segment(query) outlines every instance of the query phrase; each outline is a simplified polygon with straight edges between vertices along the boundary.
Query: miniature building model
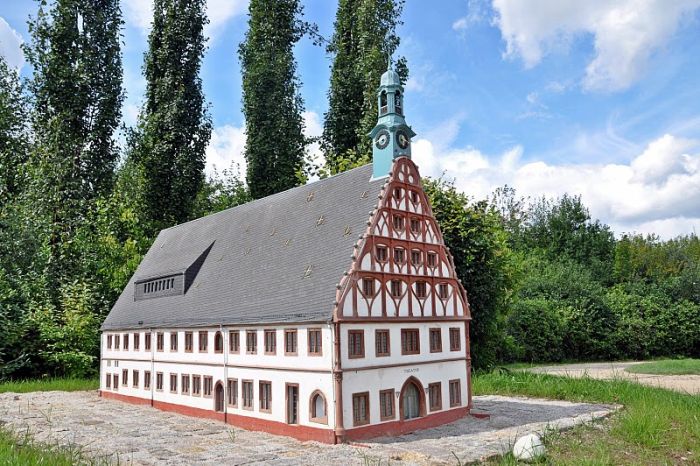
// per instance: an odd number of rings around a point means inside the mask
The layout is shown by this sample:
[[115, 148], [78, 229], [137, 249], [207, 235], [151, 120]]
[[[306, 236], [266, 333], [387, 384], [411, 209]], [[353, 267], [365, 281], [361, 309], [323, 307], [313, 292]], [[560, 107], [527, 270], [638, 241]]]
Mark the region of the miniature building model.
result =
[[391, 69], [380, 78], [378, 124], [372, 132], [374, 163], [161, 231], [101, 328], [101, 395], [186, 414], [218, 419], [241, 427], [330, 443], [402, 433], [450, 422], [468, 413], [471, 406], [469, 334], [470, 314], [466, 294], [458, 280], [411, 155], [410, 139], [415, 135], [404, 121], [400, 79]]

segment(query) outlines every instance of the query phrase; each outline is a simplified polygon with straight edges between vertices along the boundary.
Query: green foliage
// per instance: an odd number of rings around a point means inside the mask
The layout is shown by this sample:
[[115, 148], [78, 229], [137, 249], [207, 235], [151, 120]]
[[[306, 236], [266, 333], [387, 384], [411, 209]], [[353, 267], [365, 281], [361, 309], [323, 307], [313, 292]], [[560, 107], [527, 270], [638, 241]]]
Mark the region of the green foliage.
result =
[[211, 177], [207, 180], [199, 194], [195, 211], [197, 217], [208, 215], [214, 213], [243, 204], [252, 200], [250, 193], [245, 184], [238, 175], [239, 171], [237, 166], [232, 165], [229, 169], [225, 169], [220, 176], [215, 170]]
[[563, 317], [557, 308], [555, 302], [539, 297], [537, 298], [526, 298], [514, 301], [508, 316], [507, 329], [508, 334], [518, 345], [511, 349], [514, 354], [508, 356], [514, 360], [532, 362], [540, 362], [559, 361], [564, 358], [563, 350], [564, 328], [565, 322]]
[[295, 187], [300, 183], [300, 174], [303, 170], [306, 140], [303, 134], [304, 124], [302, 117], [303, 101], [299, 92], [300, 83], [296, 74], [297, 67], [293, 54], [294, 46], [309, 29], [309, 25], [301, 21], [303, 10], [298, 0], [251, 0], [249, 7], [249, 27], [244, 42], [240, 44], [239, 51], [243, 82], [243, 111], [246, 121], [246, 137], [245, 155], [247, 163], [247, 181], [251, 196], [256, 199]]
[[128, 155], [142, 179], [136, 206], [150, 236], [154, 236], [159, 230], [193, 218], [194, 204], [204, 182], [205, 151], [211, 136], [211, 122], [204, 99], [199, 73], [205, 48], [203, 29], [206, 22], [205, 0], [155, 0], [153, 23], [148, 40], [149, 47], [145, 57], [144, 74], [147, 82], [145, 102], [139, 116], [138, 128], [129, 136]]
[[[328, 92], [329, 110], [325, 115], [323, 141], [328, 170], [332, 174], [341, 173], [346, 166], [341, 160], [349, 159], [354, 163], [365, 157], [371, 157], [371, 143], [367, 135], [376, 123], [378, 113], [376, 95], [380, 76], [386, 70], [389, 59], [398, 47], [400, 40], [395, 29], [399, 24], [404, 0], [340, 0], [336, 16], [334, 34], [326, 49], [333, 57], [330, 87]], [[400, 57], [395, 67], [404, 84], [408, 77], [408, 69], [405, 58]]]
[[474, 203], [465, 195], [457, 191], [453, 184], [442, 180], [423, 180], [423, 185], [432, 205], [433, 211], [442, 232], [444, 240], [452, 255], [457, 274], [467, 291], [473, 320], [471, 325], [472, 349], [474, 367], [481, 368], [488, 367], [494, 364], [503, 341], [503, 332], [504, 320], [510, 300], [514, 274], [512, 259], [498, 213], [484, 201]]
[[29, 118], [26, 98], [23, 93], [23, 88], [17, 72], [9, 67], [4, 58], [0, 54], [0, 209], [18, 194], [22, 185], [23, 168], [28, 158], [29, 144], [28, 124]]

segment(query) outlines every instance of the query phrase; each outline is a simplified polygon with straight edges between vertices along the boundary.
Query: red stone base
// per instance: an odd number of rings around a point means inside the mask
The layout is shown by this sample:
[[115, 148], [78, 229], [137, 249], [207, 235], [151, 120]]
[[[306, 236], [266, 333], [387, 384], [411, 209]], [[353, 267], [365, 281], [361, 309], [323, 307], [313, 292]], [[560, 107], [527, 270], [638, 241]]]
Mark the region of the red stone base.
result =
[[124, 395], [108, 391], [100, 391], [101, 397], [118, 400], [141, 405], [150, 405], [161, 410], [196, 417], [216, 420], [249, 430], [256, 431], [262, 431], [277, 435], [283, 435], [303, 441], [313, 440], [319, 442], [332, 444], [337, 443], [334, 430], [300, 425], [291, 425], [280, 422], [229, 413], [224, 413], [154, 400], [136, 397]]
[[[303, 441], [311, 440], [331, 444], [340, 443], [333, 430], [299, 425], [291, 425], [280, 422], [229, 413], [223, 413], [171, 403], [124, 395], [109, 391], [100, 390], [99, 394], [103, 397], [127, 402], [140, 405], [150, 405], [161, 410], [191, 416], [216, 420], [249, 430], [267, 432], [272, 434], [288, 436]], [[372, 438], [401, 435], [418, 430], [430, 428], [454, 421], [469, 414], [469, 407], [462, 407], [427, 415], [423, 417], [409, 420], [400, 420], [347, 429], [343, 440], [348, 441], [364, 440]]]
[[415, 431], [434, 427], [454, 421], [469, 414], [469, 407], [460, 407], [427, 415], [423, 417], [407, 420], [400, 420], [348, 429], [346, 430], [345, 435], [346, 440], [363, 440], [380, 437], [385, 437], [401, 435]]

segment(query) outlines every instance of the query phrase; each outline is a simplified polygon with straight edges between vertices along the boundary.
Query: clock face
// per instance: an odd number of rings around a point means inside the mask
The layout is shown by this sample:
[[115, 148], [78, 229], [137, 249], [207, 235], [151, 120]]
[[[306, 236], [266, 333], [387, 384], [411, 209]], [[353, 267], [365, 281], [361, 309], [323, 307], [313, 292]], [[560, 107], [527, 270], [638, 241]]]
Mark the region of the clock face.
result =
[[398, 145], [401, 149], [406, 149], [409, 145], [410, 144], [410, 140], [407, 134], [403, 131], [398, 131], [396, 136]]
[[385, 130], [383, 130], [376, 136], [375, 141], [376, 146], [378, 149], [382, 149], [386, 148], [389, 142], [390, 136], [389, 138], [389, 133]]

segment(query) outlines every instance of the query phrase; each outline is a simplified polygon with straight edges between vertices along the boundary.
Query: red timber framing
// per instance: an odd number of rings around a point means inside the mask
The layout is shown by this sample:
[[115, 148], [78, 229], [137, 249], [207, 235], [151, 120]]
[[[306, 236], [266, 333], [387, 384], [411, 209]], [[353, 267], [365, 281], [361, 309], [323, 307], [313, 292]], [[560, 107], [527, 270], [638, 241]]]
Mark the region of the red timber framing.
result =
[[[378, 203], [369, 216], [366, 229], [355, 245], [351, 266], [339, 282], [333, 314], [334, 332], [334, 359], [336, 443], [388, 435], [397, 435], [450, 422], [468, 414], [472, 407], [469, 327], [471, 318], [467, 294], [455, 272], [453, 257], [446, 246], [426, 195], [422, 187], [420, 175], [415, 164], [406, 156], [394, 160], [391, 172], [378, 197]], [[343, 420], [341, 345], [341, 323], [376, 323], [463, 322], [465, 334], [464, 359], [466, 364], [467, 402], [466, 406], [430, 413], [416, 419], [393, 421], [353, 428], [344, 426], [353, 420]], [[363, 279], [374, 280], [373, 296], [363, 296]], [[418, 296], [416, 284], [424, 281], [427, 297]], [[391, 284], [394, 279], [402, 282], [400, 293], [395, 294]], [[358, 300], [365, 300], [366, 313], [362, 315], [358, 312]], [[442, 297], [439, 292], [440, 285], [448, 285], [448, 294]], [[401, 313], [400, 304], [401, 299], [407, 299], [407, 312]], [[380, 300], [380, 313], [372, 313], [375, 300]], [[404, 219], [396, 223], [402, 228], [394, 230], [394, 214]], [[418, 264], [414, 264], [414, 251], [420, 254]], [[382, 248], [378, 258], [377, 245]]]

